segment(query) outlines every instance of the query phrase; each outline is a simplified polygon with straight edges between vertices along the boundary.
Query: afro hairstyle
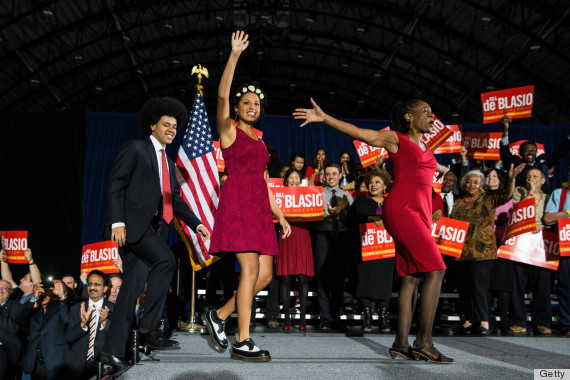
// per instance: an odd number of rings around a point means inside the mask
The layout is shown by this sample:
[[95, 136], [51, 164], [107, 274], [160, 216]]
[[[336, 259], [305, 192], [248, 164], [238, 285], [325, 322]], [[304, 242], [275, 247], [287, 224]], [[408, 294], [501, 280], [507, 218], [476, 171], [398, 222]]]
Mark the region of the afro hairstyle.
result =
[[141, 108], [139, 112], [139, 117], [140, 127], [143, 133], [147, 136], [151, 135], [152, 131], [150, 126], [155, 124], [164, 116], [170, 116], [175, 118], [178, 126], [183, 125], [186, 121], [188, 113], [186, 107], [177, 99], [170, 97], [155, 97], [147, 100]]

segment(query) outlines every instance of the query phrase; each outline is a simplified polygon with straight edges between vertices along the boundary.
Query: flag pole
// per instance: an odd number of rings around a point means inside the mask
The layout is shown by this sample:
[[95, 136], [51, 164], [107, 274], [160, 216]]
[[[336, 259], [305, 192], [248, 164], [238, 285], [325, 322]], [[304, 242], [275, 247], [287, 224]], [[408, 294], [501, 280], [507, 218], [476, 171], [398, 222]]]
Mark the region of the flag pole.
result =
[[[195, 310], [196, 288], [196, 271], [192, 267], [191, 294], [191, 312], [188, 324], [178, 327], [178, 331], [193, 333], [201, 333], [201, 334], [206, 332], [206, 327], [201, 325], [196, 322]], [[197, 89], [203, 97], [203, 95], [201, 82], [202, 76], [208, 77], [208, 73], [207, 69], [199, 64], [199, 65], [193, 67], [191, 75], [197, 74], [198, 82]]]

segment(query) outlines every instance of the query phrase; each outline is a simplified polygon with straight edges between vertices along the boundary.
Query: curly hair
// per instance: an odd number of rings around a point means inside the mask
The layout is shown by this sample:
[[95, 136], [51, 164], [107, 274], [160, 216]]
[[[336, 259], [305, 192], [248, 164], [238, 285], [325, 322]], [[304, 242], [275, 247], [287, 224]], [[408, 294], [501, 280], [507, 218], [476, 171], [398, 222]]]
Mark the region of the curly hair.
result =
[[186, 107], [177, 99], [170, 97], [157, 97], [149, 99], [144, 103], [139, 112], [139, 117], [140, 127], [143, 133], [147, 136], [152, 135], [151, 125], [155, 124], [164, 116], [169, 116], [175, 118], [179, 127], [183, 125], [186, 121], [188, 114]]
[[410, 122], [405, 119], [405, 115], [412, 112], [412, 108], [422, 101], [418, 99], [412, 99], [404, 102], [396, 102], [390, 115], [391, 121], [390, 130], [399, 132], [403, 134], [407, 134], [409, 130], [410, 126]]
[[[237, 108], [242, 97], [247, 93], [252, 93], [257, 95], [260, 99], [260, 104], [261, 112], [265, 112], [268, 106], [267, 98], [264, 90], [260, 87], [258, 82], [253, 82], [251, 83], [244, 83], [236, 87], [233, 91], [230, 96], [230, 105], [233, 109]], [[252, 86], [255, 89], [250, 90]]]
[[390, 189], [392, 184], [392, 177], [390, 173], [386, 170], [384, 169], [378, 169], [373, 171], [366, 176], [366, 182], [367, 188], [370, 183], [371, 179], [374, 177], [380, 177], [384, 183], [386, 187], [385, 191], [383, 192], [389, 192]]

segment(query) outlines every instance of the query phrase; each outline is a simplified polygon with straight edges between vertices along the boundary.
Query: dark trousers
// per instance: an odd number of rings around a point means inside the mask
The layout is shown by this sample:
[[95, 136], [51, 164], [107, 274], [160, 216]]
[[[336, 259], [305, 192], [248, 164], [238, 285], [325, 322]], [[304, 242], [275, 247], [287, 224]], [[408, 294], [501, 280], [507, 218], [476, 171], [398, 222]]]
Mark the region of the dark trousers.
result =
[[329, 232], [325, 232], [317, 231], [315, 243], [315, 268], [317, 279], [317, 284], [319, 311], [321, 321], [326, 320], [330, 322], [338, 318], [340, 309], [343, 305], [343, 299], [345, 268], [348, 255], [344, 248], [347, 237], [346, 233], [340, 232], [334, 236]]
[[570, 326], [570, 257], [561, 257], [558, 270], [558, 297], [559, 301], [560, 313], [558, 318], [561, 324], [565, 326]]
[[273, 274], [271, 282], [267, 286], [268, 295], [266, 301], [266, 314], [267, 318], [273, 317], [277, 318], [279, 314], [280, 309], [279, 296], [279, 279], [276, 275], [275, 270], [276, 272], [276, 265], [272, 263], [272, 268]]
[[164, 224], [160, 233], [155, 232], [151, 226], [138, 242], [126, 245], [125, 254], [123, 259], [124, 273], [124, 278], [113, 313], [113, 319], [102, 351], [109, 354], [124, 357], [132, 323], [135, 316], [135, 307], [137, 299], [142, 291], [146, 281], [147, 285], [144, 313], [140, 325], [143, 329], [158, 330], [168, 291], [176, 266], [175, 256], [166, 243], [166, 239], [168, 235], [168, 226]]
[[543, 326], [550, 327], [552, 320], [551, 295], [551, 270], [521, 263], [515, 263], [514, 268], [514, 280], [512, 296], [512, 303], [510, 325], [526, 327], [526, 309], [524, 299], [526, 289], [529, 289], [532, 294], [531, 311], [531, 316], [534, 326]]
[[462, 275], [462, 282], [460, 294], [464, 304], [466, 320], [472, 322], [489, 321], [489, 308], [487, 294], [489, 289], [492, 267], [495, 260], [486, 260], [482, 261], [459, 261]]

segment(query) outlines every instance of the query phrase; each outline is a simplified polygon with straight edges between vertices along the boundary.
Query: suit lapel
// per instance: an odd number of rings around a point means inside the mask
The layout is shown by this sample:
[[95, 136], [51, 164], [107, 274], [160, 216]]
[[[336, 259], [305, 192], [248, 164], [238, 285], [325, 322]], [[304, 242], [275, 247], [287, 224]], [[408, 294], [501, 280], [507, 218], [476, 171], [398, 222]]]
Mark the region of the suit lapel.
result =
[[145, 141], [146, 146], [152, 168], [156, 178], [157, 182], [156, 182], [158, 186], [160, 192], [160, 180], [159, 176], [158, 167], [157, 155], [152, 142], [149, 136]]

